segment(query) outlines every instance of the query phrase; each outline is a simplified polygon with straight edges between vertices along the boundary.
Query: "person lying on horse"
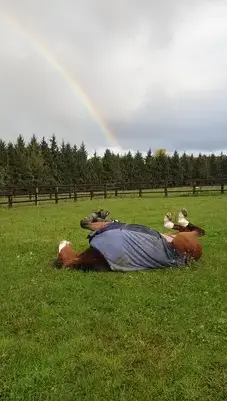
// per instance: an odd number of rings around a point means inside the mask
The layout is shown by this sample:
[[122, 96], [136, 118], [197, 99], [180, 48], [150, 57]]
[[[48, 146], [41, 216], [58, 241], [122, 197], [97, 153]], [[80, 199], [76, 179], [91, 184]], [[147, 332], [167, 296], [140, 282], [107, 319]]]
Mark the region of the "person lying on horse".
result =
[[164, 227], [175, 232], [160, 233], [156, 230], [140, 224], [133, 224], [120, 222], [116, 220], [108, 219], [109, 212], [102, 210], [93, 213], [79, 222], [81, 227], [91, 231], [88, 236], [89, 246], [84, 252], [76, 252], [69, 241], [62, 241], [59, 245], [57, 259], [55, 263], [55, 267], [60, 267], [85, 270], [126, 272], [140, 270], [145, 270], [161, 268], [169, 268], [185, 266], [192, 261], [198, 261], [202, 255], [202, 245], [199, 239], [205, 235], [205, 231], [191, 223], [187, 219], [188, 214], [186, 209], [182, 209], [179, 213], [177, 222], [173, 222], [173, 217], [171, 213], [167, 213], [164, 218]]

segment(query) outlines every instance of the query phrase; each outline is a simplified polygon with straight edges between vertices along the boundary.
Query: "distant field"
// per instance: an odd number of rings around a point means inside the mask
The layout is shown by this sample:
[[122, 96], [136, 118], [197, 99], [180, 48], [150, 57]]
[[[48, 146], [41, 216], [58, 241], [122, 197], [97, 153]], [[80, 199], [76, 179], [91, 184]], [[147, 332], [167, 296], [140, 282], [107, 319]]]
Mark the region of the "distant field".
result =
[[[227, 228], [226, 196], [216, 196], [155, 198], [95, 199], [88, 201], [71, 202], [55, 204], [43, 204], [37, 207], [0, 208], [1, 234], [0, 249], [1, 259], [0, 302], [0, 399], [16, 401], [196, 401], [218, 401], [227, 399]], [[88, 273], [53, 270], [48, 262], [56, 255], [58, 242], [63, 239], [70, 239], [77, 249], [83, 250], [87, 243], [87, 232], [79, 229], [79, 220], [93, 210], [100, 207], [107, 208], [114, 218], [124, 221], [142, 223], [162, 231], [164, 213], [169, 210], [176, 212], [182, 207], [187, 207], [192, 221], [205, 228], [207, 234], [204, 239], [204, 255], [202, 261], [191, 268], [123, 274], [107, 273]]]

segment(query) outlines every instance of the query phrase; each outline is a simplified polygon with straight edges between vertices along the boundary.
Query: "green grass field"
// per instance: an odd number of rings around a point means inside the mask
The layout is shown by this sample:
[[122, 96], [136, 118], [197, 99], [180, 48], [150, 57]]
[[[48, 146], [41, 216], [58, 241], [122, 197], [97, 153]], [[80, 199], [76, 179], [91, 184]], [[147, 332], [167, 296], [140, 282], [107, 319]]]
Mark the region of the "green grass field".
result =
[[[227, 399], [227, 228], [226, 197], [212, 196], [195, 198], [125, 199], [97, 200], [73, 203], [46, 204], [39, 207], [23, 206], [10, 209], [0, 208], [1, 233], [0, 250], [1, 257], [0, 372], [0, 399], [16, 401], [160, 401], [217, 401]], [[70, 239], [77, 249], [82, 250], [87, 245], [86, 232], [79, 228], [79, 220], [93, 210], [102, 207], [111, 210], [111, 216], [124, 221], [142, 223], [162, 231], [164, 213], [169, 210], [176, 211], [181, 207], [187, 207], [192, 221], [206, 229], [204, 241], [204, 253], [202, 261], [190, 268], [129, 273], [89, 273], [53, 270], [48, 262], [56, 255], [58, 242], [63, 239]]]

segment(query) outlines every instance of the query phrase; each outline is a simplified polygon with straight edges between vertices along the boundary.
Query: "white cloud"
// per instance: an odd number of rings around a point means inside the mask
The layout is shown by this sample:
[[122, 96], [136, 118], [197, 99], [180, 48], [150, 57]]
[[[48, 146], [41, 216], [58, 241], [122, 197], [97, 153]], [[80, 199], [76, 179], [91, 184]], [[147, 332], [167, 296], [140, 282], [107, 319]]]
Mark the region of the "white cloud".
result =
[[[227, 39], [227, 5], [225, 1], [199, 0], [146, 0], [128, 0], [109, 3], [103, 0], [86, 0], [82, 2], [70, 0], [41, 0], [35, 3], [28, 0], [1, 0], [0, 11], [0, 82], [1, 86], [0, 99], [1, 114], [0, 119], [1, 136], [5, 139], [15, 139], [19, 131], [28, 139], [32, 133], [48, 136], [55, 132], [58, 138], [79, 144], [83, 139], [90, 150], [115, 145], [104, 138], [101, 130], [67, 80], [69, 76], [81, 85], [103, 118], [114, 132], [123, 149], [147, 149], [151, 147], [166, 147], [170, 149], [204, 149], [208, 151], [227, 147], [226, 131], [227, 125], [226, 109], [227, 65], [226, 43]], [[50, 62], [55, 56], [64, 70], [64, 74], [59, 73]], [[39, 48], [41, 42], [50, 56], [48, 62]], [[6, 15], [10, 16], [13, 26], [7, 23]]]

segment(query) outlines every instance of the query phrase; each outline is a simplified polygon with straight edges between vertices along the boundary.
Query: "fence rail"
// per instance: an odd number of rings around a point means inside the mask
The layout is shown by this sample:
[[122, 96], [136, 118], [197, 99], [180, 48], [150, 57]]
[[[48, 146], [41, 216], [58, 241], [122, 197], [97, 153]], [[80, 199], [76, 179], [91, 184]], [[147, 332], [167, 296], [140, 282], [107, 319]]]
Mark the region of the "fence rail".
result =
[[135, 183], [119, 184], [113, 183], [102, 185], [96, 188], [81, 186], [59, 186], [45, 187], [43, 186], [34, 188], [4, 187], [0, 188], [0, 206], [7, 206], [11, 209], [14, 204], [31, 204], [38, 205], [43, 202], [55, 202], [56, 205], [62, 200], [71, 200], [75, 202], [81, 199], [91, 199], [101, 197], [105, 199], [110, 197], [135, 196], [139, 197], [146, 196], [162, 196], [167, 197], [172, 195], [187, 196], [198, 196], [198, 195], [215, 193], [224, 194], [227, 192], [227, 181], [209, 185], [205, 182], [201, 183], [197, 179], [196, 182], [182, 186], [175, 184], [165, 184], [161, 183], [158, 185]]

